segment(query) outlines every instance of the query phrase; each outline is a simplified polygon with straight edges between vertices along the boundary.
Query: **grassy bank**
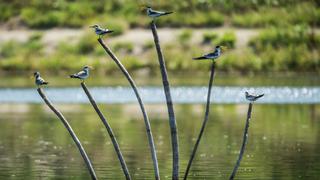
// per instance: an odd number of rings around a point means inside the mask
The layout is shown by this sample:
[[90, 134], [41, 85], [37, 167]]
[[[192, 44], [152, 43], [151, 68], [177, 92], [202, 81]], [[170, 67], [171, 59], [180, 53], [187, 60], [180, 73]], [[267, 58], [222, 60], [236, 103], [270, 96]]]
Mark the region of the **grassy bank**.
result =
[[[162, 19], [158, 22], [160, 26], [183, 27], [212, 27], [221, 26], [225, 24], [230, 24], [237, 27], [253, 27], [286, 26], [296, 24], [306, 24], [312, 26], [320, 26], [320, 10], [318, 1], [310, 0], [286, 0], [258, 1], [254, 0], [240, 1], [226, 0], [228, 1], [214, 0], [201, 1], [195, 0], [185, 1], [182, 3], [178, 3], [174, 0], [151, 2], [148, 4], [158, 9], [162, 9], [176, 12], [169, 17]], [[146, 27], [148, 20], [141, 8], [145, 1], [137, 1], [125, 0], [121, 1], [113, 0], [106, 0], [93, 2], [88, 0], [70, 1], [66, 0], [52, 1], [45, 1], [35, 0], [31, 1], [25, 0], [14, 0], [10, 1], [4, 0], [0, 0], [0, 22], [13, 26], [20, 25], [39, 29], [57, 27], [76, 27], [86, 26], [91, 23], [98, 22], [104, 22], [111, 27], [117, 27], [118, 32], [124, 31], [129, 27]]]
[[[224, 45], [230, 47], [218, 61], [218, 69], [227, 73], [254, 73], [277, 72], [307, 72], [320, 73], [320, 54], [319, 52], [320, 36], [307, 26], [300, 26], [298, 25], [285, 28], [271, 28], [261, 31], [258, 36], [252, 38], [246, 46], [242, 47], [236, 47], [237, 38], [234, 31], [226, 31], [222, 34], [218, 34], [214, 32], [204, 32], [199, 40], [195, 42], [191, 41], [195, 31], [190, 29], [182, 31], [178, 34], [177, 39], [163, 44], [164, 54], [166, 58], [169, 71], [190, 72], [196, 72], [207, 71], [209, 67], [206, 62], [192, 61], [192, 57], [198, 56], [211, 51], [213, 46], [217, 44]], [[31, 36], [28, 41], [23, 43], [12, 41], [7, 42], [1, 45], [0, 50], [0, 69], [5, 72], [41, 70], [49, 72], [70, 71], [75, 71], [81, 68], [85, 64], [89, 64], [95, 67], [96, 71], [103, 73], [111, 73], [117, 71], [117, 68], [111, 60], [106, 56], [104, 50], [97, 44], [96, 37], [93, 32], [87, 32], [74, 43], [63, 41], [59, 42], [58, 46], [48, 53], [45, 46], [41, 41], [42, 37], [42, 33], [37, 33]], [[142, 70], [151, 73], [156, 71], [158, 67], [155, 51], [153, 44], [150, 40], [139, 45], [124, 41], [112, 43], [111, 47], [127, 68], [131, 71], [138, 71]]]

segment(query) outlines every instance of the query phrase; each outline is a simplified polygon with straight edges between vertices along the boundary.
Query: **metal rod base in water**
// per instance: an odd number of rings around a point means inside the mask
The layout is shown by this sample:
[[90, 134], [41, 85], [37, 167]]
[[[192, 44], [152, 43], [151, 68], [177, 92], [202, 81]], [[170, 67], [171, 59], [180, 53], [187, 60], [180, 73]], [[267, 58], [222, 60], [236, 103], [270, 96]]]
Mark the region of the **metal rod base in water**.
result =
[[151, 28], [158, 57], [163, 84], [165, 96], [166, 98], [167, 106], [169, 117], [169, 122], [171, 133], [171, 139], [173, 155], [173, 166], [172, 179], [174, 180], [178, 180], [179, 178], [179, 154], [178, 135], [177, 128], [174, 111], [171, 95], [170, 90], [170, 85], [168, 79], [167, 72], [164, 59], [160, 45], [158, 36], [156, 26], [154, 21], [152, 21], [150, 25], [151, 25]]
[[78, 149], [81, 154], [82, 158], [83, 158], [91, 176], [91, 179], [96, 180], [97, 178], [91, 162], [86, 153], [80, 141], [77, 137], [72, 128], [69, 124], [68, 122], [62, 114], [61, 112], [56, 109], [46, 96], [42, 89], [40, 88], [37, 89], [37, 90], [39, 94], [44, 101], [47, 105], [57, 116], [61, 121], [65, 127], [68, 131], [73, 140], [77, 146]]
[[233, 180], [240, 165], [240, 163], [242, 159], [245, 149], [248, 139], [248, 135], [249, 125], [251, 117], [252, 109], [253, 105], [254, 104], [250, 103], [248, 109], [247, 117], [245, 127], [243, 136], [243, 140], [239, 155], [238, 159], [235, 166], [229, 179], [229, 180]]
[[105, 44], [101, 38], [98, 39], [98, 40], [100, 44], [104, 49], [106, 52], [112, 59], [117, 65], [124, 75], [130, 84], [135, 94], [139, 104], [140, 108], [142, 112], [146, 128], [147, 135], [152, 158], [153, 162], [154, 169], [155, 173], [155, 178], [156, 180], [160, 180], [160, 176], [158, 164], [157, 155], [155, 146], [152, 133], [151, 127], [148, 116], [146, 111], [141, 97], [139, 93], [136, 85], [134, 81], [126, 69], [122, 64], [120, 61], [114, 54], [109, 47]]
[[114, 148], [116, 152], [121, 165], [122, 169], [127, 180], [131, 180], [131, 177], [125, 161], [122, 154], [118, 143], [115, 137], [111, 127], [102, 113], [96, 103], [86, 86], [84, 82], [81, 82], [81, 85], [90, 102], [98, 115], [105, 126], [112, 141]]
[[216, 62], [212, 61], [210, 77], [209, 81], [207, 97], [207, 100], [205, 114], [202, 126], [199, 134], [195, 144], [190, 158], [188, 163], [186, 171], [184, 176], [184, 180], [186, 180], [188, 176], [188, 174], [190, 170], [193, 160], [196, 154], [197, 150], [198, 147], [203, 134], [208, 120], [209, 118], [210, 107], [211, 91], [214, 77], [215, 69], [215, 63]]

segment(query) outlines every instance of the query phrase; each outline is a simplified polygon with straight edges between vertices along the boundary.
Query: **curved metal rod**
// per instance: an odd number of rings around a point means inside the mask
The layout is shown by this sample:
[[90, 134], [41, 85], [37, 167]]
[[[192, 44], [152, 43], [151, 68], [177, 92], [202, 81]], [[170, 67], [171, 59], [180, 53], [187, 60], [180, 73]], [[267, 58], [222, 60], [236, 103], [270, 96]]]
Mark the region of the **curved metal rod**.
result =
[[77, 137], [72, 128], [67, 121], [60, 111], [57, 110], [46, 96], [42, 89], [40, 88], [37, 89], [37, 90], [39, 94], [44, 101], [47, 105], [56, 115], [61, 121], [65, 127], [68, 131], [73, 140], [77, 146], [78, 149], [81, 154], [82, 158], [83, 158], [91, 176], [91, 179], [96, 180], [97, 178], [91, 162], [86, 153], [80, 141]]
[[147, 135], [152, 158], [153, 162], [154, 170], [155, 174], [155, 178], [156, 180], [160, 180], [160, 177], [158, 163], [156, 149], [152, 133], [150, 122], [146, 111], [141, 97], [139, 93], [138, 89], [134, 81], [126, 69], [122, 64], [120, 61], [114, 54], [109, 47], [105, 44], [101, 38], [98, 39], [98, 40], [100, 44], [104, 49], [106, 52], [112, 59], [115, 62], [126, 78], [131, 86], [135, 94], [139, 104], [140, 108], [142, 112], [145, 124], [146, 130]]
[[170, 84], [169, 84], [167, 72], [165, 63], [159, 41], [159, 37], [158, 37], [156, 25], [154, 21], [152, 21], [150, 25], [151, 27], [152, 32], [156, 49], [158, 55], [158, 59], [163, 83], [164, 91], [166, 98], [167, 107], [169, 116], [169, 122], [171, 133], [172, 152], [173, 154], [172, 159], [173, 157], [173, 162], [172, 179], [174, 180], [178, 180], [179, 178], [179, 151], [178, 134], [175, 116], [174, 111], [173, 104], [170, 91]]
[[98, 115], [106, 128], [108, 133], [110, 137], [117, 155], [121, 165], [122, 169], [127, 180], [131, 180], [131, 177], [127, 167], [126, 163], [122, 154], [118, 143], [114, 135], [113, 131], [111, 127], [102, 113], [96, 103], [86, 86], [84, 82], [81, 82], [81, 85], [90, 102]]
[[233, 180], [240, 165], [240, 163], [242, 159], [245, 149], [248, 139], [248, 135], [249, 125], [251, 118], [251, 116], [253, 104], [250, 102], [249, 104], [247, 116], [244, 132], [243, 136], [243, 140], [239, 155], [239, 156], [234, 168], [230, 177], [229, 180]]
[[203, 134], [208, 120], [209, 118], [210, 105], [211, 93], [212, 86], [215, 72], [215, 62], [212, 60], [211, 70], [209, 82], [208, 89], [207, 98], [205, 114], [201, 129], [195, 144], [191, 155], [188, 163], [186, 171], [184, 175], [184, 180], [186, 180], [194, 158], [198, 147]]

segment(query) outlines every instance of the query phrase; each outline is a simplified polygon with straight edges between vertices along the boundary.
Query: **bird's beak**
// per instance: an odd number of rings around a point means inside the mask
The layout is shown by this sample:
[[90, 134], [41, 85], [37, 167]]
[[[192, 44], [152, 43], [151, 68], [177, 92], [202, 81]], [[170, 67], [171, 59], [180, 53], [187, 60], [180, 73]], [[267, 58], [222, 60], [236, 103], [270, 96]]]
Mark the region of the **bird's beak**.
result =
[[92, 25], [88, 27], [93, 28], [94, 28], [94, 25]]
[[89, 67], [89, 69], [93, 70], [95, 69], [91, 66], [87, 66]]

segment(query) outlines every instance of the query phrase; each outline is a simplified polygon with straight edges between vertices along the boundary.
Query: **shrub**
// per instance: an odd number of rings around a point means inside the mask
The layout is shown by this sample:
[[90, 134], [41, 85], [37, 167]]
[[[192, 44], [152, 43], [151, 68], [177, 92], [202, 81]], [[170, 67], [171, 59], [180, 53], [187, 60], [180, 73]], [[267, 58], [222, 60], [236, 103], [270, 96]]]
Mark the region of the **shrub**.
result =
[[206, 32], [203, 34], [203, 38], [202, 43], [205, 44], [209, 44], [216, 40], [218, 38], [218, 34], [214, 32]]
[[226, 46], [230, 48], [235, 48], [236, 38], [236, 36], [234, 32], [232, 31], [231, 31], [224, 33], [220, 38], [219, 37], [215, 43], [217, 43], [215, 44]]
[[179, 43], [180, 43], [184, 45], [188, 44], [188, 43], [190, 40], [192, 36], [192, 31], [190, 30], [183, 30], [178, 36]]
[[15, 41], [9, 41], [2, 44], [0, 51], [0, 55], [5, 58], [9, 58], [10, 57], [15, 56], [17, 55], [19, 51], [22, 46], [21, 43], [19, 43]]
[[41, 41], [43, 34], [41, 33], [35, 33], [31, 35], [26, 43], [23, 44], [23, 49], [27, 50], [26, 51], [25, 53], [30, 54], [41, 53], [42, 49], [43, 51], [43, 47], [44, 47], [42, 42]]
[[143, 47], [142, 47], [144, 51], [150, 50], [151, 49], [155, 46], [153, 41], [151, 40], [146, 40], [148, 41], [144, 42]]
[[297, 25], [297, 26], [286, 28], [271, 28], [267, 30], [261, 32], [258, 36], [254, 38], [249, 41], [249, 45], [257, 51], [264, 51], [265, 47], [267, 46], [271, 46], [274, 48], [286, 47], [290, 45], [294, 45], [296, 46], [304, 44], [307, 44], [309, 48], [316, 48], [319, 46], [320, 40], [320, 36], [312, 34], [310, 30], [305, 26], [301, 26]]
[[21, 17], [22, 21], [26, 23], [29, 27], [34, 28], [49, 28], [57, 26], [59, 26], [63, 20], [63, 15], [61, 12], [57, 11], [46, 11], [45, 13], [40, 10], [32, 8], [27, 8], [22, 10]]
[[224, 16], [217, 12], [203, 13], [204, 12], [194, 11], [196, 12], [192, 12], [185, 14], [181, 14], [175, 13], [165, 18], [160, 18], [157, 22], [159, 26], [170, 26], [179, 27], [183, 26], [196, 27], [201, 27], [206, 26], [211, 27], [215, 27], [223, 25], [224, 21]]
[[92, 32], [86, 32], [80, 39], [76, 46], [77, 52], [81, 54], [86, 54], [91, 53], [95, 50], [95, 46], [96, 48], [98, 42], [97, 41], [96, 35]]
[[139, 59], [135, 57], [131, 56], [127, 56], [129, 57], [125, 57], [124, 60], [125, 61], [122, 61], [125, 67], [126, 67], [130, 70], [134, 70], [143, 68], [145, 65], [145, 63]]
[[5, 4], [0, 4], [0, 22], [2, 22], [6, 21], [11, 17], [14, 15], [14, 9], [12, 8], [13, 7]]
[[120, 43], [116, 43], [114, 46], [114, 50], [116, 53], [122, 51], [120, 52], [128, 53], [132, 53], [134, 49], [134, 45], [130, 42], [118, 42]]

